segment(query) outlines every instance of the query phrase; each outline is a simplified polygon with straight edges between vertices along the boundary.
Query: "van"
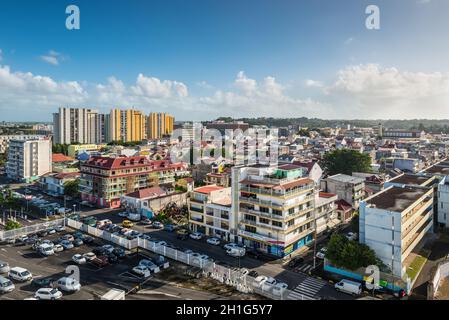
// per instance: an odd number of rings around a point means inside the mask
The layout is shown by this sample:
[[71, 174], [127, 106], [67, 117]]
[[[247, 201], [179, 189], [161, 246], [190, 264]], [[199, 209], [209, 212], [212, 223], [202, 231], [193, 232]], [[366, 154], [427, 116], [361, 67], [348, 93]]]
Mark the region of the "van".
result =
[[8, 293], [14, 290], [15, 288], [15, 286], [10, 279], [8, 279], [2, 276], [0, 276], [0, 292], [1, 294]]
[[72, 278], [68, 277], [63, 277], [58, 280], [57, 279], [56, 286], [57, 288], [63, 291], [70, 292], [75, 292], [80, 290], [82, 288], [81, 287], [80, 283], [76, 280]]
[[231, 248], [230, 248], [225, 252], [229, 255], [236, 258], [245, 256], [246, 251], [245, 248], [237, 247], [233, 247]]
[[338, 291], [353, 295], [353, 296], [360, 295], [362, 291], [362, 287], [361, 283], [356, 282], [345, 279], [344, 279], [339, 282], [335, 284], [335, 289]]
[[9, 272], [9, 277], [10, 279], [23, 282], [32, 280], [32, 274], [27, 270], [23, 268], [19, 267], [13, 267]]
[[0, 274], [7, 274], [10, 270], [9, 264], [7, 262], [3, 261], [0, 260]]

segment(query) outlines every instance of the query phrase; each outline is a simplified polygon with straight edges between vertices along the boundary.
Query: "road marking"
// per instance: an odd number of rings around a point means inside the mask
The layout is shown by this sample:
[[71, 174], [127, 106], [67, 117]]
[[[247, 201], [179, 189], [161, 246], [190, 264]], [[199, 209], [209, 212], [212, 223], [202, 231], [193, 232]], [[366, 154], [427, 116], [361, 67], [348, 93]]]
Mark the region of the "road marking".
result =
[[326, 282], [314, 278], [308, 277], [303, 281], [294, 289], [292, 291], [287, 298], [291, 300], [317, 300], [317, 294], [326, 284]]

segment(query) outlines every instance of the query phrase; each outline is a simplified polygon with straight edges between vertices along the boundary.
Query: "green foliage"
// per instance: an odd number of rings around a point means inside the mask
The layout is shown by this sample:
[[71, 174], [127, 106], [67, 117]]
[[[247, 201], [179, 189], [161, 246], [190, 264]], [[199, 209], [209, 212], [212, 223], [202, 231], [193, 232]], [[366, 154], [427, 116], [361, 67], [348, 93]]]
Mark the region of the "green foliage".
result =
[[310, 130], [306, 129], [302, 128], [304, 129], [300, 129], [298, 132], [298, 135], [305, 137], [310, 137]]
[[341, 173], [342, 174], [352, 175], [352, 172], [371, 172], [371, 159], [369, 155], [364, 153], [361, 153], [355, 150], [345, 149], [340, 150], [335, 150], [324, 155], [323, 161], [321, 163], [327, 175], [332, 175]]
[[75, 180], [65, 182], [64, 185], [64, 195], [69, 196], [73, 198], [78, 198], [79, 196], [79, 179], [75, 179]]
[[374, 251], [366, 245], [358, 243], [357, 241], [349, 241], [344, 235], [333, 233], [327, 247], [326, 257], [331, 261], [331, 263], [339, 267], [343, 267], [351, 270], [355, 270], [361, 267], [366, 267], [369, 265], [376, 265], [381, 266], [382, 264], [376, 256]]
[[351, 230], [356, 233], [359, 233], [359, 214], [358, 212], [354, 213], [354, 214], [350, 223], [351, 225]]
[[68, 149], [69, 145], [67, 144], [53, 144], [52, 148], [52, 152], [54, 153], [58, 153], [63, 154], [67, 156], [68, 154]]
[[8, 220], [5, 225], [5, 230], [11, 230], [21, 228], [21, 224], [18, 222], [12, 220]]
[[113, 141], [108, 143], [109, 146], [120, 146], [131, 147], [140, 145], [143, 142], [139, 141], [133, 141], [125, 142], [120, 140], [118, 141]]

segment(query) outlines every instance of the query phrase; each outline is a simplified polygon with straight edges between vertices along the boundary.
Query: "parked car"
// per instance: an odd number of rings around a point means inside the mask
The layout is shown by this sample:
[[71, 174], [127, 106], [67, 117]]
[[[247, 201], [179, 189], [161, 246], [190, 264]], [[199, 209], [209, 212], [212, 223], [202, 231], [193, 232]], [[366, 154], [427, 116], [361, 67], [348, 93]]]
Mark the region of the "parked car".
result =
[[323, 247], [325, 248], [322, 248], [318, 253], [317, 251], [316, 257], [319, 259], [323, 259], [325, 258], [325, 254], [327, 250], [327, 248]]
[[106, 256], [98, 256], [91, 261], [94, 265], [95, 265], [100, 268], [107, 266], [109, 264], [108, 259]]
[[164, 227], [164, 226], [161, 222], [157, 221], [155, 221], [152, 223], [152, 227], [158, 229], [163, 229]]
[[37, 232], [37, 235], [40, 237], [44, 237], [48, 235], [48, 234], [47, 230], [44, 230]]
[[257, 276], [254, 280], [253, 286], [257, 288], [261, 288], [263, 284], [268, 278], [267, 276]]
[[334, 285], [335, 289], [338, 291], [353, 295], [354, 296], [360, 295], [362, 291], [362, 287], [361, 283], [345, 279], [344, 279]]
[[62, 225], [55, 227], [55, 230], [58, 232], [62, 232], [66, 230], [67, 229], [63, 226]]
[[77, 238], [73, 241], [73, 245], [77, 247], [78, 247], [84, 244], [83, 240], [79, 238]]
[[139, 261], [139, 265], [145, 267], [153, 273], [157, 273], [160, 272], [160, 268], [152, 261], [148, 259], [143, 259]]
[[95, 259], [96, 257], [95, 253], [91, 252], [90, 252], [83, 254], [83, 256], [86, 260], [87, 261], [89, 262]]
[[57, 232], [55, 228], [51, 228], [49, 229], [48, 230], [48, 234], [51, 235], [56, 233]]
[[124, 217], [124, 218], [128, 217], [128, 213], [125, 211], [121, 212], [119, 212], [118, 215], [120, 217]]
[[115, 248], [111, 245], [107, 244], [108, 245], [104, 245], [101, 247], [109, 253], [112, 253], [114, 249]]
[[10, 269], [9, 273], [9, 277], [10, 279], [22, 282], [28, 281], [32, 280], [32, 274], [26, 269], [19, 267], [14, 267]]
[[271, 277], [268, 277], [262, 284], [261, 288], [263, 289], [261, 290], [267, 291], [271, 290], [277, 283], [277, 280]]
[[138, 275], [146, 278], [150, 276], [151, 276], [151, 274], [150, 270], [146, 267], [142, 265], [138, 265], [132, 269], [132, 272]]
[[220, 244], [220, 240], [218, 238], [212, 237], [213, 238], [208, 238], [207, 240], [207, 244], [208, 243], [212, 245], [218, 245]]
[[56, 300], [61, 298], [62, 296], [62, 292], [55, 288], [42, 288], [38, 290], [37, 290], [35, 294], [34, 295], [35, 298], [39, 300]]
[[248, 275], [255, 278], [259, 275], [257, 271], [253, 270], [249, 272]]
[[87, 261], [85, 257], [80, 254], [76, 254], [72, 257], [72, 261], [79, 265], [81, 264], [85, 264]]
[[9, 273], [10, 269], [8, 262], [2, 261], [0, 259], [0, 274], [5, 274]]
[[82, 239], [85, 244], [90, 244], [94, 243], [95, 239], [92, 237], [88, 235], [85, 235]]
[[117, 263], [118, 262], [118, 258], [115, 254], [111, 253], [106, 256], [108, 260], [108, 263], [113, 264], [113, 263]]
[[71, 242], [75, 240], [74, 236], [70, 234], [65, 234], [67, 235], [64, 235], [60, 238], [63, 240], [71, 241]]
[[60, 252], [61, 252], [65, 249], [64, 248], [61, 244], [56, 244], [53, 249], [55, 253]]
[[103, 256], [110, 252], [103, 247], [97, 247], [95, 248], [94, 248], [92, 252], [98, 256]]
[[74, 246], [72, 242], [68, 240], [65, 240], [61, 241], [60, 245], [63, 246], [64, 250], [68, 250], [74, 248]]
[[42, 255], [46, 256], [50, 256], [54, 254], [54, 250], [53, 249], [54, 245], [53, 244], [51, 245], [47, 243], [42, 243], [42, 244], [38, 246], [37, 251]]
[[150, 219], [146, 218], [145, 218], [141, 220], [140, 223], [141, 224], [146, 226], [150, 226], [152, 225], [152, 221]]
[[227, 243], [222, 247], [226, 250], [228, 250], [232, 248], [239, 247], [243, 247], [236, 243]]
[[82, 232], [76, 231], [78, 232], [76, 232], [73, 234], [74, 240], [81, 238], [82, 239], [84, 235]]
[[272, 291], [274, 295], [282, 297], [288, 288], [288, 285], [286, 283], [280, 282], [275, 285], [274, 286]]
[[134, 223], [129, 220], [125, 220], [122, 222], [122, 226], [126, 228], [130, 228], [134, 226]]
[[188, 230], [184, 229], [178, 229], [176, 232], [176, 234], [178, 239], [183, 240], [187, 239], [189, 234]]
[[353, 241], [357, 240], [358, 234], [353, 232], [349, 232], [345, 235], [348, 240], [353, 240]]
[[80, 283], [76, 280], [70, 277], [63, 277], [58, 280], [57, 280], [55, 284], [56, 284], [57, 288], [63, 291], [70, 292], [75, 292], [80, 290], [82, 288], [81, 287]]
[[112, 253], [117, 256], [117, 257], [121, 259], [126, 257], [126, 253], [124, 249], [117, 247], [113, 249]]
[[190, 236], [190, 238], [197, 240], [201, 240], [203, 238], [203, 234], [199, 232], [194, 232], [196, 233], [191, 233]]
[[50, 278], [35, 278], [37, 279], [33, 279], [31, 283], [32, 285], [41, 288], [45, 288], [52, 287], [55, 280], [56, 279]]
[[165, 231], [172, 232], [176, 230], [176, 226], [172, 224], [167, 224], [163, 227]]
[[15, 288], [15, 286], [10, 279], [8, 279], [2, 276], [0, 276], [0, 293], [2, 294], [12, 292]]

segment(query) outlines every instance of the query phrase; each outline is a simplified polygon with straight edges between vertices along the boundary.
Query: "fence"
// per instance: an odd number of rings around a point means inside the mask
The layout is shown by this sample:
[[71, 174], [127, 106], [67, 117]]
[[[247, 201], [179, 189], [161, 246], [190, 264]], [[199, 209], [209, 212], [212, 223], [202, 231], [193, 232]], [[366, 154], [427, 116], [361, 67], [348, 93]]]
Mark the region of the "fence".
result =
[[49, 229], [50, 228], [59, 226], [64, 225], [64, 218], [54, 220], [38, 224], [36, 224], [16, 229], [5, 231], [0, 231], [0, 241], [1, 241], [12, 239], [10, 240], [15, 239], [21, 236], [30, 234]]
[[205, 276], [209, 277], [227, 285], [235, 287], [238, 291], [246, 293], [255, 293], [268, 298], [278, 300], [289, 299], [291, 291], [287, 289], [281, 291], [279, 295], [274, 294], [272, 286], [265, 288], [258, 285], [254, 277], [249, 276], [247, 269], [236, 268], [232, 269], [222, 266], [203, 258], [197, 254], [189, 254], [157, 243], [150, 240], [138, 238], [133, 240], [130, 240], [82, 223], [71, 219], [67, 219], [67, 225], [73, 228], [114, 243], [130, 250], [137, 248], [145, 249], [174, 260], [194, 267], [200, 268]]

